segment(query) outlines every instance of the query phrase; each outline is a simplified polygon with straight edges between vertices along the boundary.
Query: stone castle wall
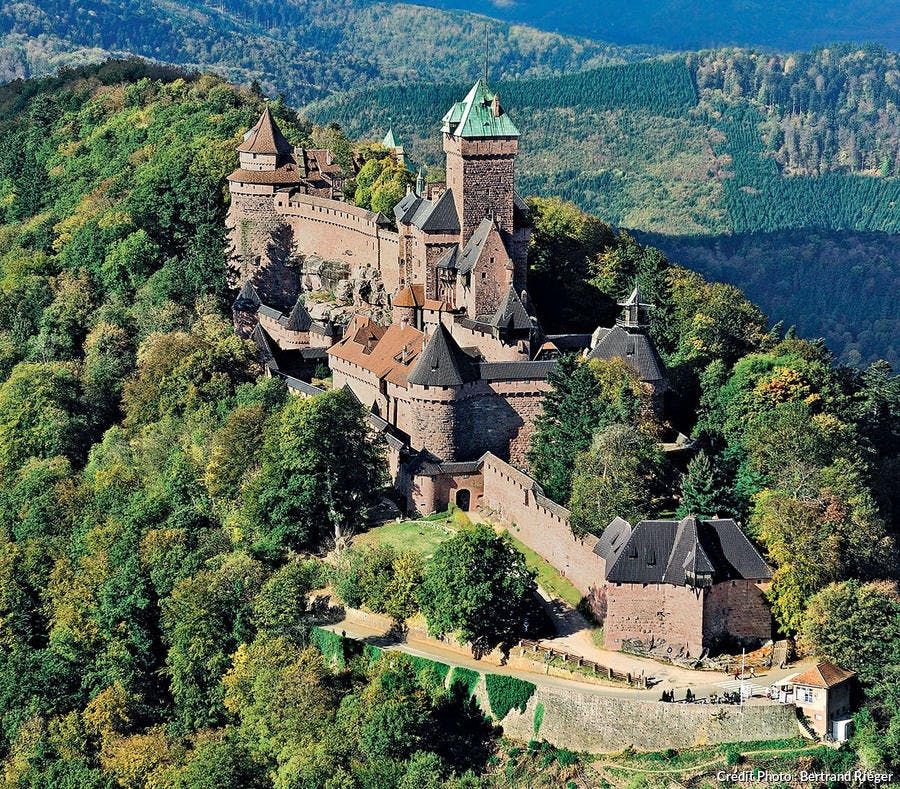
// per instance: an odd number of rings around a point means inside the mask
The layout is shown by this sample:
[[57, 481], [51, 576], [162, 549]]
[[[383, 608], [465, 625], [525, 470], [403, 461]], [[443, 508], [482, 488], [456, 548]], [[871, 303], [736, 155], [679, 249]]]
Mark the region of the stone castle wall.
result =
[[272, 193], [254, 193], [232, 192], [226, 221], [230, 250], [230, 285], [237, 290], [246, 279], [252, 282], [263, 302], [280, 309], [287, 309], [295, 302], [300, 291], [298, 271], [292, 266], [289, 255], [292, 242], [290, 230], [272, 210]]
[[684, 652], [696, 658], [703, 651], [704, 591], [668, 584], [606, 584], [607, 615], [604, 624], [604, 644], [606, 648], [614, 650], [622, 649], [628, 641], [639, 642], [643, 645], [656, 644], [663, 640], [671, 647], [674, 655]]
[[276, 193], [273, 209], [292, 229], [296, 250], [305, 255], [314, 255], [325, 259], [346, 262], [350, 267], [351, 275], [364, 266], [374, 266], [379, 270], [387, 293], [394, 293], [399, 286], [401, 277], [399, 261], [399, 235], [376, 223], [377, 214], [340, 201], [310, 195], [298, 194], [289, 197], [286, 193]]
[[483, 504], [495, 512], [502, 521], [507, 524], [512, 535], [553, 564], [585, 597], [597, 598], [599, 587], [604, 583], [605, 565], [603, 558], [593, 552], [598, 540], [596, 536], [589, 535], [579, 538], [574, 535], [568, 525], [569, 511], [540, 495], [535, 495], [533, 480], [524, 473], [494, 455], [486, 455], [483, 465], [484, 487]]
[[314, 331], [299, 332], [289, 331], [276, 319], [261, 311], [255, 316], [261, 326], [276, 342], [281, 350], [294, 350], [304, 348], [329, 348], [333, 343], [333, 338]]
[[770, 584], [741, 579], [716, 585], [709, 590], [704, 602], [704, 642], [710, 645], [722, 640], [734, 640], [734, 633], [740, 633], [747, 643], [768, 641], [772, 636], [772, 618], [763, 594]]
[[417, 475], [411, 479], [407, 492], [407, 505], [412, 511], [427, 512], [431, 509], [435, 511], [443, 511], [452, 503], [461, 504], [459, 497], [460, 491], [468, 491], [469, 497], [468, 510], [475, 510], [482, 505], [484, 482], [482, 473], [460, 473], [435, 475]]
[[[630, 747], [640, 751], [657, 751], [669, 748], [682, 749], [714, 744], [790, 738], [798, 734], [795, 706], [778, 704], [745, 705], [742, 712], [739, 708], [693, 704], [669, 704], [661, 702], [608, 696], [586, 690], [538, 687], [527, 704], [524, 713], [514, 709], [500, 722], [505, 736], [523, 742], [537, 738], [545, 740], [557, 747], [588, 753], [614, 753]], [[483, 679], [475, 689], [481, 708], [490, 709]], [[543, 709], [543, 719], [536, 734], [535, 713], [539, 704]]]
[[461, 226], [463, 244], [467, 241], [484, 217], [493, 216], [501, 231], [512, 234], [513, 228], [514, 163], [518, 141], [514, 138], [497, 138], [469, 140], [445, 134], [443, 138], [443, 145], [446, 156], [447, 188], [452, 189]]

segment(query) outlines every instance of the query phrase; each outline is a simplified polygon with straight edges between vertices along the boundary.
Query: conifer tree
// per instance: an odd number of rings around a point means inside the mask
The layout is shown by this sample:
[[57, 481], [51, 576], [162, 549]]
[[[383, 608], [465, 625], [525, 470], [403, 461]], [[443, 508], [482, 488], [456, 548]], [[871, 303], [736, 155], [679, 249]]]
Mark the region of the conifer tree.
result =
[[680, 518], [690, 515], [694, 515], [698, 517], [711, 517], [719, 514], [722, 507], [722, 497], [718, 488], [715, 471], [707, 454], [702, 451], [688, 463], [687, 471], [682, 479], [682, 500], [677, 513]]

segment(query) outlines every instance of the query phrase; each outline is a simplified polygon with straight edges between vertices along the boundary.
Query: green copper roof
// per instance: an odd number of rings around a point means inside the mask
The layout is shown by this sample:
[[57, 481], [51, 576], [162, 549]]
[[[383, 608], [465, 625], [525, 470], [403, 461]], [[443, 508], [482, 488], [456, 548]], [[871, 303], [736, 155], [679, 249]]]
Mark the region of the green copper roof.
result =
[[388, 130], [388, 131], [381, 144], [386, 148], [391, 149], [395, 149], [401, 147], [398, 142], [396, 138], [392, 128]]
[[455, 103], [443, 118], [442, 131], [462, 138], [507, 137], [517, 137], [520, 133], [509, 117], [499, 105], [499, 101], [495, 103], [496, 94], [492, 93], [483, 80], [479, 79], [461, 102]]

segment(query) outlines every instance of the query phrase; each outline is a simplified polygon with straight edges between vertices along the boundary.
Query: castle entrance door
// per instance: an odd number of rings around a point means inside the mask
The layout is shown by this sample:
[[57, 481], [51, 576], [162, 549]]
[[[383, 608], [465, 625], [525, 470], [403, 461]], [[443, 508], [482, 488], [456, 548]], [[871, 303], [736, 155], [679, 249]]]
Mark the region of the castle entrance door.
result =
[[457, 506], [464, 511], [469, 511], [471, 495], [469, 489], [461, 489], [456, 492], [455, 501]]

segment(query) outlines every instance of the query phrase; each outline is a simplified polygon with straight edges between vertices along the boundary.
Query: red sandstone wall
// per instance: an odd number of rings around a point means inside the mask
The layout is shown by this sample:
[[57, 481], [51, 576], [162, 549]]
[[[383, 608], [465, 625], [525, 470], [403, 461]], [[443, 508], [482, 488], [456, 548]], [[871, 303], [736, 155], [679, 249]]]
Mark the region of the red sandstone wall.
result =
[[296, 195], [288, 199], [284, 194], [277, 194], [274, 201], [274, 209], [292, 228], [296, 245], [302, 253], [349, 263], [354, 271], [365, 264], [379, 267], [386, 290], [391, 293], [397, 289], [401, 278], [398, 260], [399, 250], [399, 238], [397, 234], [377, 225], [372, 213], [340, 201], [306, 195]]
[[534, 489], [535, 483], [525, 474], [492, 454], [487, 454], [483, 465], [484, 487], [483, 504], [494, 511], [507, 524], [512, 535], [545, 558], [573, 583], [584, 595], [589, 596], [602, 584], [605, 574], [605, 561], [592, 551], [598, 539], [592, 535], [576, 539], [568, 525], [568, 511], [558, 505], [552, 510], [535, 499]]
[[772, 627], [771, 614], [765, 602], [761, 586], [749, 580], [739, 580], [718, 584], [710, 588], [705, 598], [704, 609], [704, 643], [711, 648], [716, 642], [726, 637], [751, 642], [765, 642], [772, 637]]
[[501, 230], [511, 233], [513, 229], [514, 162], [517, 149], [517, 140], [513, 138], [468, 140], [444, 134], [443, 145], [446, 156], [447, 187], [452, 189], [462, 229], [464, 244], [484, 217], [494, 216]]
[[624, 640], [637, 640], [646, 645], [651, 641], [666, 640], [676, 654], [682, 645], [693, 656], [699, 655], [703, 648], [703, 592], [697, 593], [687, 587], [678, 587], [667, 584], [606, 584], [607, 615], [604, 625], [604, 644], [607, 649], [616, 650], [622, 649]]
[[333, 343], [331, 338], [316, 332], [293, 332], [288, 330], [278, 321], [260, 312], [257, 316], [260, 324], [275, 341], [282, 350], [293, 350], [302, 348], [317, 347], [325, 348], [330, 347]]
[[433, 476], [416, 476], [411, 480], [407, 500], [408, 508], [423, 515], [446, 510], [449, 504], [457, 502], [457, 494], [462, 490], [468, 490], [470, 494], [469, 510], [474, 511], [483, 504], [484, 479], [481, 473], [475, 474], [460, 474]]
[[486, 361], [528, 361], [528, 354], [520, 352], [518, 345], [505, 345], [490, 334], [476, 331], [465, 327], [453, 320], [447, 320], [443, 322], [461, 347], [467, 348], [472, 347], [477, 348]]

